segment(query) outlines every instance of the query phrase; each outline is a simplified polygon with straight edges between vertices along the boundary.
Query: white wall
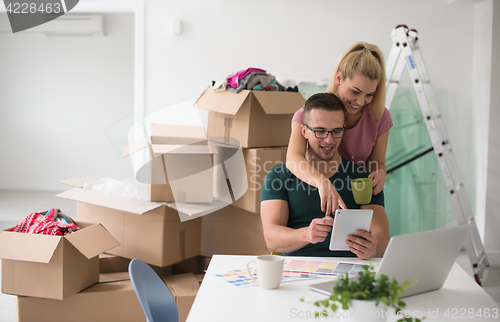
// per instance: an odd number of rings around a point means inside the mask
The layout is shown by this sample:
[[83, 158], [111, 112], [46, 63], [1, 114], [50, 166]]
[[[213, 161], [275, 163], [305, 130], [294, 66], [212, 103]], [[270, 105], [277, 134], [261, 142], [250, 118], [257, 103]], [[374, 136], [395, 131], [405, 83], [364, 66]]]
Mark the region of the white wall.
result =
[[[187, 2], [148, 0], [146, 4], [146, 112], [150, 113], [171, 104], [198, 97], [212, 80], [217, 80], [232, 72], [250, 67], [260, 67], [277, 76], [293, 77], [299, 80], [321, 81], [329, 78], [335, 59], [346, 46], [355, 41], [362, 40], [376, 44], [388, 55], [392, 44], [389, 36], [392, 28], [402, 23], [418, 30], [422, 50], [429, 74], [435, 88], [448, 90], [448, 117], [445, 121], [469, 195], [474, 196], [474, 176], [471, 170], [472, 154], [470, 150], [472, 141], [470, 132], [462, 129], [472, 127], [472, 73], [474, 14], [474, 2], [460, 1], [450, 4], [445, 0], [387, 0], [383, 1], [361, 0], [350, 1], [328, 0], [301, 1], [295, 0], [253, 1], [250, 6], [247, 2], [226, 0], [215, 1], [195, 0]], [[179, 18], [183, 23], [183, 33], [177, 36], [169, 33], [170, 22]]]
[[[177, 103], [198, 97], [210, 82], [224, 77], [231, 72], [252, 66], [264, 68], [276, 76], [301, 80], [321, 81], [329, 78], [334, 61], [343, 48], [354, 41], [363, 40], [377, 44], [388, 55], [391, 44], [389, 35], [392, 28], [401, 22], [419, 30], [421, 46], [434, 87], [449, 91], [449, 132], [467, 188], [472, 191], [474, 187], [471, 171], [471, 137], [461, 129], [471, 127], [471, 104], [474, 4], [468, 1], [448, 4], [447, 0], [387, 0], [383, 1], [357, 0], [352, 1], [332, 0], [299, 1], [295, 0], [253, 1], [250, 6], [247, 2], [227, 0], [209, 1], [204, 0], [180, 1], [146, 0], [146, 56], [145, 77], [147, 114]], [[103, 38], [49, 39], [33, 35], [0, 35], [0, 67], [3, 72], [0, 76], [1, 88], [8, 88], [9, 92], [0, 94], [2, 147], [0, 188], [33, 189], [58, 189], [53, 183], [56, 179], [94, 174], [120, 178], [128, 174], [104, 134], [104, 129], [127, 114], [132, 105], [132, 39], [132, 24], [121, 20], [118, 14], [114, 32]], [[37, 121], [57, 118], [63, 129], [50, 135], [33, 129]], [[170, 24], [173, 19], [182, 20], [182, 34], [177, 36], [170, 33]], [[52, 52], [64, 52], [64, 65], [75, 69], [69, 73], [57, 63]], [[45, 161], [61, 150], [61, 145], [65, 149], [56, 163]], [[35, 95], [18, 95], [27, 85]], [[26, 122], [21, 121], [24, 109], [29, 109]], [[31, 155], [38, 155], [38, 163], [30, 159]], [[57, 87], [61, 96], [51, 95]], [[14, 144], [13, 133], [18, 136]]]
[[[489, 112], [489, 102], [499, 102], [499, 71], [491, 78], [492, 96], [485, 95], [486, 86], [491, 80], [484, 78], [489, 69], [487, 57], [498, 65], [500, 49], [493, 49], [494, 57], [488, 51], [492, 39], [479, 39], [484, 31], [491, 37], [492, 30], [500, 31], [497, 0], [492, 27], [478, 15], [478, 7], [485, 4], [480, 0], [418, 0], [387, 0], [383, 1], [361, 0], [315, 0], [311, 1], [285, 0], [266, 1], [254, 0], [250, 6], [247, 2], [226, 0], [212, 1], [167, 2], [160, 0], [146, 0], [146, 112], [150, 113], [169, 105], [198, 97], [210, 82], [224, 77], [229, 73], [249, 67], [261, 67], [282, 79], [291, 78], [320, 82], [329, 78], [336, 56], [350, 43], [361, 40], [376, 44], [388, 55], [391, 47], [390, 32], [397, 24], [405, 24], [419, 31], [419, 41], [433, 87], [448, 92], [448, 105], [440, 108], [446, 111], [445, 122], [471, 204], [476, 209], [481, 233], [485, 232], [485, 245], [489, 254], [500, 253], [500, 241], [496, 232], [500, 227], [499, 210], [500, 179], [497, 175], [498, 146], [500, 111], [492, 109], [490, 123], [490, 142], [486, 147], [483, 142], [488, 141], [487, 112], [478, 116], [478, 111]], [[183, 22], [183, 33], [177, 36], [169, 33], [169, 26], [176, 18]], [[481, 172], [481, 178], [477, 183], [481, 188], [476, 202], [476, 178]], [[488, 203], [486, 203], [485, 180], [488, 170]], [[486, 171], [485, 150], [489, 153], [489, 167]], [[410, 86], [408, 76], [402, 85]]]
[[[266, 1], [202, 0], [180, 1], [146, 0], [145, 95], [146, 114], [198, 97], [208, 85], [232, 72], [249, 67], [260, 67], [281, 78], [320, 82], [329, 79], [336, 56], [350, 43], [361, 40], [376, 44], [388, 55], [391, 45], [389, 35], [392, 28], [402, 23], [419, 31], [420, 44], [434, 88], [448, 91], [447, 117], [445, 121], [472, 205], [476, 204], [475, 179], [479, 176], [478, 186], [488, 188], [479, 190], [476, 211], [488, 213], [481, 220], [480, 230], [485, 232], [487, 249], [500, 252], [494, 230], [499, 227], [497, 198], [500, 186], [495, 161], [498, 156], [498, 109], [489, 109], [488, 101], [499, 102], [499, 37], [491, 31], [500, 30], [498, 2], [494, 9], [493, 27], [486, 26], [486, 32], [495, 37], [491, 78], [491, 96], [475, 83], [479, 79], [488, 84], [488, 54], [474, 49], [488, 47], [488, 40], [479, 39], [484, 23], [478, 14], [495, 1], [401, 0], [282, 0]], [[119, 179], [128, 176], [124, 164], [106, 135], [106, 129], [133, 112], [133, 14], [106, 14], [108, 35], [101, 38], [90, 37], [48, 38], [41, 35], [0, 34], [0, 189], [27, 189], [64, 190], [55, 180], [97, 174]], [[171, 22], [176, 19], [182, 20], [182, 35], [173, 35], [170, 31]], [[477, 143], [487, 141], [488, 125], [471, 135], [471, 127], [484, 125], [490, 112], [488, 146]], [[479, 168], [487, 166], [483, 156], [488, 156], [488, 176]], [[6, 22], [6, 14], [0, 14], [0, 25]]]
[[489, 0], [478, 4], [475, 7], [474, 46], [473, 65], [473, 82], [472, 91], [474, 99], [472, 103], [473, 110], [476, 112], [472, 114], [473, 120], [473, 139], [475, 150], [474, 166], [472, 168], [475, 175], [476, 199], [475, 213], [480, 235], [484, 242], [486, 204], [488, 169], [488, 145], [490, 109], [491, 78], [492, 56], [492, 43], [493, 1]]
[[490, 98], [488, 150], [487, 161], [488, 159], [488, 172], [486, 189], [485, 234], [484, 241], [485, 249], [489, 256], [490, 261], [500, 264], [500, 236], [498, 232], [500, 225], [500, 175], [498, 162], [500, 159], [500, 110], [499, 106], [500, 98], [500, 2], [496, 1], [487, 1], [492, 3], [492, 29], [491, 37], [492, 41], [491, 50], [491, 86], [489, 94]]
[[[66, 189], [57, 180], [98, 174], [119, 179], [129, 176], [123, 162], [106, 135], [106, 129], [133, 112], [133, 14], [107, 14], [106, 19], [107, 37], [74, 36], [70, 37], [47, 37], [41, 34], [18, 34], [6, 33], [0, 34], [0, 138], [0, 189], [57, 190]], [[0, 25], [8, 24], [6, 13], [1, 13]]]

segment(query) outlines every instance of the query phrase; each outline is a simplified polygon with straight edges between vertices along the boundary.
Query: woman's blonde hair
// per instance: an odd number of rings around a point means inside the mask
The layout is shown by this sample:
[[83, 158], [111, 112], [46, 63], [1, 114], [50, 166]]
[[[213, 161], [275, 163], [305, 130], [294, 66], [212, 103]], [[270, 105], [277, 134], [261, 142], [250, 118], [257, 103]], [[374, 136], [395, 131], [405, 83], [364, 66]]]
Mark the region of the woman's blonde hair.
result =
[[348, 78], [352, 79], [355, 73], [358, 72], [371, 80], [378, 80], [378, 85], [376, 91], [369, 106], [370, 110], [378, 120], [381, 118], [384, 112], [386, 91], [386, 81], [384, 59], [382, 51], [375, 45], [359, 41], [352, 44], [343, 51], [335, 63], [331, 80], [326, 92], [337, 94], [338, 88], [336, 81], [336, 76], [339, 71], [342, 75], [342, 79]]

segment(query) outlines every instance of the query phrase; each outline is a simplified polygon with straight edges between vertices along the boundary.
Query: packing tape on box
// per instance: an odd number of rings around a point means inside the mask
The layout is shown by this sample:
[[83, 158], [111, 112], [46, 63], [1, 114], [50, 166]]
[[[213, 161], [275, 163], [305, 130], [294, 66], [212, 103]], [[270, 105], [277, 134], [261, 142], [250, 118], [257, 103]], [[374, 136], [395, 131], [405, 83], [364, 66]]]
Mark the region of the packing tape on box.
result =
[[232, 123], [233, 119], [228, 117], [225, 117], [224, 120], [224, 128], [225, 126], [224, 135], [224, 141], [222, 141], [226, 144], [230, 144], [229, 140], [232, 126]]

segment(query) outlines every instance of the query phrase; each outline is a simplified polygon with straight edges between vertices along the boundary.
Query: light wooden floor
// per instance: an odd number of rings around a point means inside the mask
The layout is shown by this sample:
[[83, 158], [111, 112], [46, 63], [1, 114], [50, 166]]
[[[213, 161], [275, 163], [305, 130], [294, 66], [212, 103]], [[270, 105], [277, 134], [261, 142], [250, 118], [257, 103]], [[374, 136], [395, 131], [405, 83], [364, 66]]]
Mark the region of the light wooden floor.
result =
[[[32, 212], [37, 212], [46, 210], [50, 208], [58, 208], [71, 217], [76, 219], [76, 203], [74, 202], [55, 197], [58, 192], [26, 191], [12, 191], [0, 190], [0, 230], [12, 227], [28, 214]], [[492, 265], [484, 271], [483, 284], [484, 290], [490, 294], [497, 303], [500, 303], [500, 265]], [[0, 293], [0, 322], [12, 322], [16, 321], [16, 305], [15, 296]], [[472, 270], [467, 255], [462, 251], [456, 261], [472, 276]]]

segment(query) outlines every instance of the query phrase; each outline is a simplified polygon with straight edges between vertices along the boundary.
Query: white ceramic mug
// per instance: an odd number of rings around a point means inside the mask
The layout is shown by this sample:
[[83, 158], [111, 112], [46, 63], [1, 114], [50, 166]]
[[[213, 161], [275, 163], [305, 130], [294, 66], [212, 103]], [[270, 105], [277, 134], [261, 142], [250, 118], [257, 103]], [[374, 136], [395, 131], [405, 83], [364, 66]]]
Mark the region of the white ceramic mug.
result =
[[251, 261], [247, 263], [247, 270], [249, 275], [255, 280], [256, 280], [252, 274], [250, 268], [250, 263], [255, 263], [257, 272], [257, 280], [260, 285], [263, 289], [277, 289], [279, 286], [283, 275], [284, 259], [283, 257], [274, 255], [264, 255], [256, 257], [256, 261]]

